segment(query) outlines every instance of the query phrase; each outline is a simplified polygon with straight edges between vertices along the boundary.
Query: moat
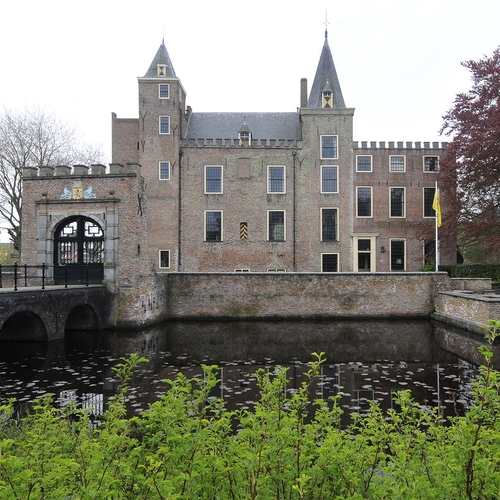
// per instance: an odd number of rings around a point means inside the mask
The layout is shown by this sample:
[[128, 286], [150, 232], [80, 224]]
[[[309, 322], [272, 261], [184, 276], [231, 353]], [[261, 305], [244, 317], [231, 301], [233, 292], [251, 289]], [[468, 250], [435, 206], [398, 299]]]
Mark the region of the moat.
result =
[[292, 391], [300, 385], [313, 352], [324, 352], [326, 357], [321, 380], [316, 384], [312, 398], [340, 395], [340, 403], [346, 413], [367, 411], [369, 399], [376, 401], [385, 409], [393, 407], [393, 392], [409, 388], [419, 405], [438, 408], [444, 416], [462, 414], [470, 404], [471, 384], [477, 375], [477, 366], [483, 361], [477, 351], [482, 339], [440, 324], [422, 320], [408, 321], [253, 322], [215, 322], [211, 323], [175, 322], [140, 331], [106, 332], [67, 332], [65, 341], [46, 343], [2, 342], [0, 352], [0, 404], [15, 397], [22, 408], [27, 408], [37, 398], [48, 392], [55, 394], [56, 404], [65, 404], [70, 401], [92, 408], [98, 417], [117, 388], [113, 368], [126, 354], [135, 353], [150, 359], [133, 377], [128, 404], [131, 413], [142, 411], [168, 388], [167, 379], [171, 379], [181, 372], [187, 376], [203, 376], [202, 364], [218, 364], [221, 382], [213, 395], [223, 397], [228, 408], [239, 409], [251, 408], [259, 393], [254, 374], [258, 368], [273, 370], [279, 365], [288, 368], [287, 391]]

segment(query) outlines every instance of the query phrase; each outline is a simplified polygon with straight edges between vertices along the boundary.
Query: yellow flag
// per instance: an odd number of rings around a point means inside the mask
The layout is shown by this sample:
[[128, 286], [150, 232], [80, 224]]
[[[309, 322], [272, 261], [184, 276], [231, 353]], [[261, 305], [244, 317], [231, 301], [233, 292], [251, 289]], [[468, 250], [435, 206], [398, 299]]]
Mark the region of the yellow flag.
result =
[[441, 207], [440, 202], [440, 197], [439, 190], [440, 189], [436, 188], [432, 206], [436, 213], [437, 223], [438, 227], [441, 227], [442, 223]]

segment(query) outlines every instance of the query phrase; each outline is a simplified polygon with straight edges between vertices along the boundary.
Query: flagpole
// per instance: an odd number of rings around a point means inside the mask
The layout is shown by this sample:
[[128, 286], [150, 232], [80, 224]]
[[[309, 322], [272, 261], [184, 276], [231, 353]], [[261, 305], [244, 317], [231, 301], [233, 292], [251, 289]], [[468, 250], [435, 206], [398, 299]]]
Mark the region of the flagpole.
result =
[[[435, 223], [435, 271], [437, 272], [439, 269], [439, 235], [438, 231], [439, 223], [438, 219], [439, 219], [437, 207], [436, 206]], [[439, 196], [438, 193], [438, 183], [436, 179], [435, 186], [435, 196]]]

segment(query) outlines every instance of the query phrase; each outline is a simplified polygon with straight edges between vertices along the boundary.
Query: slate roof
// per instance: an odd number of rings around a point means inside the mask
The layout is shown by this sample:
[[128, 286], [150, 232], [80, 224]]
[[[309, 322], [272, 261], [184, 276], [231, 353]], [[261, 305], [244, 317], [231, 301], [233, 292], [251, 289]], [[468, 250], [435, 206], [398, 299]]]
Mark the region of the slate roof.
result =
[[[163, 40], [148, 70], [143, 78], [176, 78], [175, 72], [167, 50]], [[157, 64], [165, 64], [167, 68], [166, 75], [161, 77], [158, 77], [157, 70]]]
[[343, 98], [339, 80], [337, 74], [330, 49], [327, 36], [327, 32], [325, 32], [325, 39], [324, 44], [309, 97], [306, 108], [321, 108], [322, 106], [321, 94], [328, 82], [333, 92], [334, 100], [334, 104], [333, 108], [346, 108], [345, 103]]
[[248, 113], [238, 112], [202, 112], [198, 113], [192, 112], [190, 116], [186, 134], [186, 139], [237, 139], [239, 132], [245, 122], [253, 138], [258, 140], [265, 139], [274, 139], [297, 140], [301, 140], [299, 117], [299, 113], [259, 112], [252, 112]]

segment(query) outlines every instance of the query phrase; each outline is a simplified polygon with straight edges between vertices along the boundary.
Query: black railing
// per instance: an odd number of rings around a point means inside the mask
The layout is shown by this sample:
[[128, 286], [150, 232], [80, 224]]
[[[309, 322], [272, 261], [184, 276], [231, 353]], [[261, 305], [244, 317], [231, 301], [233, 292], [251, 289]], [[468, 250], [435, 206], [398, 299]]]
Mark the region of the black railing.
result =
[[57, 273], [60, 278], [56, 282], [54, 279], [54, 273], [48, 273], [50, 267], [54, 269], [55, 266], [48, 266], [45, 264], [38, 265], [18, 264], [17, 262], [12, 265], [4, 265], [0, 264], [0, 288], [13, 288], [14, 292], [24, 287], [35, 287], [44, 289], [55, 284], [67, 288], [69, 284], [77, 284], [89, 286], [89, 266], [85, 265], [80, 279], [75, 283], [71, 272], [68, 272], [68, 265], [57, 266], [59, 272]]

